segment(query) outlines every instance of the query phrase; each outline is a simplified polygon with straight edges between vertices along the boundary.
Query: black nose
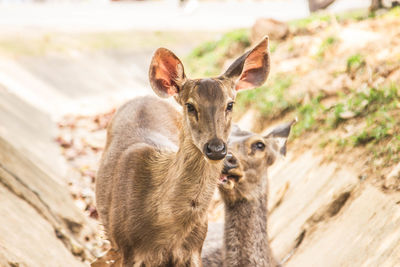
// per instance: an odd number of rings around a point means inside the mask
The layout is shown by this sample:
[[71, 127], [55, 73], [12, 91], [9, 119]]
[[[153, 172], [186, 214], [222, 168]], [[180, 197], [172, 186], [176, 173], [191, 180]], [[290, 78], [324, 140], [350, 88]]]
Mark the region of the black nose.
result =
[[223, 159], [226, 155], [226, 147], [225, 143], [221, 140], [217, 138], [214, 138], [209, 142], [205, 144], [204, 149], [204, 153], [209, 159], [214, 160], [219, 160]]
[[238, 162], [234, 155], [232, 153], [228, 153], [225, 158], [224, 162], [224, 166], [223, 171], [225, 173], [229, 172], [229, 170], [233, 169], [238, 167]]

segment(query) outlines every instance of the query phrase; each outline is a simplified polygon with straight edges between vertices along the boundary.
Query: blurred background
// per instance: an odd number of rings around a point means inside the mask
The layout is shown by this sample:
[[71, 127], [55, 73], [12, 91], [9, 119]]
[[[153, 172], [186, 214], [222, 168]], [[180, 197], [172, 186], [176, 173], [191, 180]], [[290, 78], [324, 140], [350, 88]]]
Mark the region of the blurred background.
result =
[[[235, 105], [235, 119], [243, 128], [261, 133], [280, 122], [299, 117], [289, 141], [287, 157], [274, 166], [270, 173], [269, 232], [272, 248], [278, 259], [286, 261], [283, 266], [400, 266], [400, 14], [399, 1], [357, 0], [253, 0], [231, 1], [203, 0], [171, 1], [41, 0], [0, 0], [0, 266], [86, 266], [110, 247], [104, 239], [94, 201], [94, 183], [99, 160], [105, 143], [105, 129], [116, 108], [131, 98], [141, 95], [154, 94], [149, 86], [147, 73], [152, 53], [159, 47], [169, 48], [182, 60], [187, 76], [193, 78], [218, 75], [238, 56], [267, 34], [270, 38], [271, 73], [264, 87], [239, 94]], [[217, 193], [209, 212], [210, 223], [223, 224], [223, 209]]]

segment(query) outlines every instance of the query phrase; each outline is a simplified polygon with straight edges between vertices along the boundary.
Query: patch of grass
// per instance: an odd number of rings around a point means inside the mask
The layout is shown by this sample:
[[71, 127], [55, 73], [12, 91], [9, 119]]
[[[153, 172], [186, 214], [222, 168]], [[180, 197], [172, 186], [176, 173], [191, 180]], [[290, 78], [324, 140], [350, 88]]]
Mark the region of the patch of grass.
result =
[[324, 13], [312, 13], [310, 16], [305, 18], [289, 21], [289, 26], [292, 30], [296, 30], [308, 28], [310, 25], [314, 24], [329, 23], [331, 20], [331, 15]]
[[372, 13], [369, 13], [367, 9], [361, 9], [357, 10], [348, 11], [344, 12], [333, 15], [322, 11], [323, 12], [312, 13], [309, 17], [295, 20], [289, 21], [289, 25], [291, 29], [295, 31], [308, 28], [311, 26], [316, 25], [325, 24], [329, 25], [335, 20], [340, 23], [346, 21], [358, 21], [370, 18]]
[[250, 46], [249, 35], [249, 31], [246, 29], [239, 29], [222, 35], [218, 40], [206, 42], [194, 49], [188, 56], [185, 61], [190, 73], [197, 77], [204, 76], [214, 76], [220, 74], [224, 63], [227, 58], [234, 57], [238, 54], [244, 51], [244, 49]]
[[[349, 147], [364, 147], [374, 158], [383, 161], [385, 166], [389, 166], [394, 163], [400, 162], [400, 88], [394, 86], [379, 88], [371, 88], [363, 92], [353, 92], [342, 97], [338, 104], [331, 110], [324, 123], [332, 128], [337, 128], [341, 123], [364, 125], [353, 132], [352, 132], [345, 138], [339, 138], [333, 142], [338, 148]], [[348, 120], [343, 118], [340, 114], [351, 111], [355, 115]]]
[[326, 118], [326, 124], [331, 128], [337, 128], [340, 124], [348, 119], [360, 117], [370, 118], [371, 117], [377, 117], [378, 115], [386, 114], [386, 110], [393, 110], [398, 105], [399, 97], [398, 88], [394, 86], [382, 88], [371, 88], [365, 91], [361, 92], [354, 91], [347, 95], [342, 96], [342, 100], [332, 107]]
[[322, 61], [324, 59], [326, 51], [334, 45], [338, 40], [338, 38], [334, 36], [330, 36], [323, 40], [323, 41], [320, 46], [315, 56], [319, 61]]
[[338, 125], [343, 121], [344, 121], [342, 114], [346, 111], [346, 108], [344, 104], [343, 103], [339, 103], [335, 105], [332, 110], [332, 115], [327, 118], [327, 123], [330, 128], [337, 128]]
[[356, 146], [364, 145], [371, 142], [374, 143], [378, 143], [391, 136], [395, 133], [393, 132], [396, 128], [396, 124], [400, 123], [399, 119], [396, 119], [388, 112], [383, 108], [377, 111], [370, 114], [366, 117], [367, 124], [365, 128], [351, 136], [350, 139], [355, 147]]
[[395, 7], [389, 10], [386, 14], [382, 15], [383, 17], [392, 18], [399, 18], [400, 16], [400, 6], [396, 6], [398, 7]]
[[348, 73], [353, 72], [358, 69], [364, 65], [365, 65], [365, 60], [363, 56], [360, 54], [358, 53], [351, 56], [347, 59], [346, 66], [346, 70]]
[[295, 114], [296, 113], [298, 118], [298, 122], [294, 125], [293, 130], [293, 137], [297, 137], [301, 136], [304, 132], [317, 130], [317, 127], [319, 123], [319, 119], [321, 114], [325, 109], [321, 102], [321, 101], [324, 96], [325, 95], [321, 94], [311, 99], [308, 103], [297, 105]]
[[324, 147], [331, 143], [335, 144], [340, 149], [349, 146], [359, 147], [364, 146], [367, 150], [376, 154], [376, 157], [383, 157], [387, 160], [391, 160], [400, 161], [400, 88], [395, 86], [379, 88], [371, 88], [362, 92], [353, 91], [348, 94], [341, 95], [336, 105], [326, 108], [320, 103], [324, 96], [320, 95], [311, 99], [308, 103], [296, 105], [295, 112], [299, 119], [298, 123], [293, 126], [293, 137], [296, 138], [306, 132], [317, 131], [322, 134], [328, 133], [337, 128], [342, 124], [353, 125], [363, 125], [353, 132], [348, 134], [346, 138], [332, 137], [325, 139], [320, 143], [320, 147]]
[[[377, 160], [384, 163], [382, 166], [387, 167], [395, 163], [400, 162], [400, 87], [394, 86], [378, 88], [371, 88], [362, 92], [353, 91], [347, 94], [341, 95], [336, 105], [327, 108], [322, 105], [320, 100], [322, 96], [318, 96], [314, 98], [307, 104], [302, 104], [297, 106], [295, 112], [298, 116], [299, 122], [293, 126], [293, 137], [297, 138], [306, 132], [316, 131], [322, 136], [326, 134], [331, 136], [327, 138], [323, 138], [319, 145], [322, 149], [331, 144], [335, 147], [334, 153], [340, 153], [344, 148], [359, 147], [363, 147], [368, 155], [372, 155]], [[346, 133], [346, 137], [337, 136], [332, 130], [337, 128], [341, 125], [348, 126], [358, 126], [349, 128], [352, 132]], [[347, 117], [343, 115], [351, 112], [351, 116]]]
[[357, 9], [359, 10], [346, 11], [335, 15], [336, 19], [338, 22], [351, 21], [360, 21], [366, 19], [375, 17], [374, 16], [374, 14], [369, 12], [367, 9]]
[[269, 42], [269, 49], [271, 53], [274, 53], [275, 52], [277, 48], [279, 43], [277, 41], [271, 40]]
[[291, 86], [293, 81], [293, 77], [286, 75], [281, 74], [270, 78], [268, 83], [264, 86], [255, 89], [242, 92], [238, 95], [236, 102], [239, 109], [243, 112], [251, 106], [251, 107], [255, 108], [260, 111], [261, 115], [264, 119], [271, 119], [276, 118], [281, 116], [285, 113], [294, 110], [299, 100], [294, 97], [289, 96], [286, 91]]

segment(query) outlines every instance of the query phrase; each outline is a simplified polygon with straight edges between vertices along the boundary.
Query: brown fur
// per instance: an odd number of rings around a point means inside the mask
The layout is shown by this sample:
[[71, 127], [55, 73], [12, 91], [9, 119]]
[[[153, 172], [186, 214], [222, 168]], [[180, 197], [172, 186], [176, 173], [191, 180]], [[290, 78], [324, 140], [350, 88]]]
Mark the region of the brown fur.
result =
[[[181, 61], [168, 50], [161, 47], [154, 55], [150, 69], [150, 81], [154, 91], [161, 97], [174, 96], [178, 103], [183, 106], [183, 116], [168, 103], [154, 97], [143, 97], [130, 101], [118, 110], [108, 128], [107, 144], [101, 162], [96, 183], [96, 198], [98, 211], [114, 250], [122, 256], [122, 266], [201, 266], [201, 251], [207, 228], [207, 210], [222, 167], [222, 160], [209, 160], [203, 152], [210, 140], [216, 139], [226, 143], [230, 131], [231, 113], [227, 108], [228, 103], [234, 101], [237, 88], [237, 80], [241, 80], [244, 73], [257, 71], [257, 63], [260, 57], [268, 60], [262, 60], [262, 68], [267, 69], [264, 65], [269, 64], [266, 38], [248, 54], [256, 64], [246, 63], [248, 57], [240, 57], [234, 64], [241, 69], [233, 71], [239, 75], [232, 75], [228, 72], [218, 78], [191, 80], [186, 78]], [[265, 81], [266, 76], [262, 70], [263, 80], [257, 74], [254, 84], [245, 74], [247, 88], [257, 86]], [[188, 104], [192, 105], [196, 112], [189, 111]]]
[[[267, 205], [268, 185], [267, 168], [275, 162], [276, 155], [281, 154], [285, 151], [286, 143], [286, 139], [290, 131], [291, 123], [278, 128], [265, 137], [250, 132], [242, 131], [237, 127], [233, 132], [229, 144], [229, 151], [233, 154], [235, 165], [237, 162], [238, 167], [224, 171], [227, 179], [219, 185], [219, 190], [225, 206], [225, 216], [224, 243], [223, 248], [212, 251], [203, 256], [203, 262], [204, 266], [253, 266], [280, 266], [273, 256], [268, 242], [267, 225]], [[257, 148], [256, 144], [259, 142], [266, 146], [263, 150]], [[285, 140], [277, 140], [281, 138]]]

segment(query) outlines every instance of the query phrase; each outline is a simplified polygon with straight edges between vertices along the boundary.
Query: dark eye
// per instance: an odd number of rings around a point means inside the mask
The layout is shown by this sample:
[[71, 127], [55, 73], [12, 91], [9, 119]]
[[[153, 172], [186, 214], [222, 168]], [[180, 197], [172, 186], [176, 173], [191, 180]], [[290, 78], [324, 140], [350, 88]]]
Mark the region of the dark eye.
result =
[[189, 103], [186, 103], [187, 111], [190, 113], [194, 113], [196, 111], [193, 105]]
[[257, 150], [262, 151], [265, 149], [265, 145], [264, 143], [259, 141], [260, 142], [257, 142], [253, 144], [253, 148]]
[[228, 111], [232, 111], [234, 102], [229, 102], [231, 103], [228, 103], [226, 110]]

